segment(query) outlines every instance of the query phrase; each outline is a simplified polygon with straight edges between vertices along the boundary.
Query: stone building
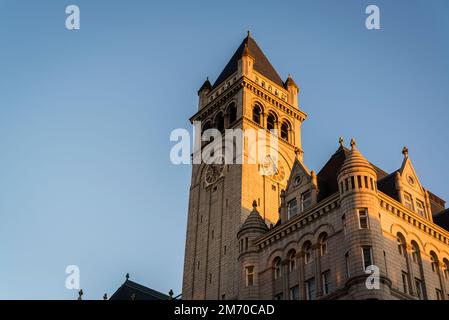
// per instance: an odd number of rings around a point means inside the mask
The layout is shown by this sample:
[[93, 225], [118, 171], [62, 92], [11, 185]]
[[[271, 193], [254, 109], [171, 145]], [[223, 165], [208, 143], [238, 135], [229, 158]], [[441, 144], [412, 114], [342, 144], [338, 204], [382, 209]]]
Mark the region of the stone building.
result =
[[[190, 121], [201, 121], [202, 131], [213, 128], [223, 133], [228, 129], [258, 129], [276, 137], [275, 160], [269, 155], [255, 163], [250, 163], [251, 145], [242, 138], [241, 164], [193, 164], [190, 191], [182, 299], [449, 299], [449, 217], [444, 201], [422, 186], [410, 160], [407, 148], [403, 149], [404, 159], [400, 168], [392, 173], [387, 173], [369, 162], [359, 151], [355, 141], [351, 139], [350, 148], [345, 147], [342, 138], [338, 148], [319, 172], [309, 171], [304, 163], [301, 142], [301, 124], [307, 117], [298, 104], [298, 87], [290, 76], [283, 82], [249, 33], [213, 85], [207, 80], [199, 90], [199, 108]], [[218, 141], [202, 143], [201, 150], [210, 150]]]

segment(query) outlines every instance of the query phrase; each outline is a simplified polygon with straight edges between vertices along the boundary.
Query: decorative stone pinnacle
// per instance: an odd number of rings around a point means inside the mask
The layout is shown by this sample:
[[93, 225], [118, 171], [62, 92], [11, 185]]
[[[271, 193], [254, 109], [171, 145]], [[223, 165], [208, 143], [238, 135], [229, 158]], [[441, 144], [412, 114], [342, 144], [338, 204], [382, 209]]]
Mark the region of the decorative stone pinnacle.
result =
[[106, 292], [103, 297], [103, 300], [107, 300], [108, 299], [107, 294]]
[[249, 30], [247, 30], [247, 36], [249, 37], [253, 36], [251, 34], [251, 31]]
[[174, 293], [172, 289], [170, 289], [169, 294], [169, 300], [172, 300], [173, 299], [173, 295]]
[[256, 210], [257, 206], [257, 201], [255, 200], [253, 200], [252, 206], [253, 204], [253, 209]]
[[78, 300], [82, 300], [82, 298], [83, 294], [84, 294], [82, 289], [80, 289], [78, 293], [79, 294], [78, 299]]
[[130, 276], [128, 272], [125, 277], [127, 281], [128, 279], [129, 281]]
[[405, 155], [403, 156], [407, 158], [409, 153], [408, 147], [404, 146], [402, 150], [402, 154]]
[[340, 147], [343, 147], [344, 145], [344, 141], [343, 137], [340, 137], [339, 140]]
[[352, 150], [356, 149], [356, 142], [354, 138], [351, 138], [350, 144], [352, 149], [354, 149]]

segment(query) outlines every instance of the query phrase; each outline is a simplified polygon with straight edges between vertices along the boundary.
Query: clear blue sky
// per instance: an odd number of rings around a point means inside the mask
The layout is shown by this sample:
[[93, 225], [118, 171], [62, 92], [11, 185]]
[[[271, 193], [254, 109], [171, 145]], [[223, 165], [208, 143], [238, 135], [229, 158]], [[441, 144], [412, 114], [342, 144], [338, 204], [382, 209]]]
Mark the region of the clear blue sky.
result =
[[[0, 299], [74, 299], [78, 294], [65, 288], [65, 266], [75, 264], [81, 268], [81, 285], [88, 299], [100, 299], [105, 292], [112, 294], [122, 283], [128, 271], [133, 280], [164, 292], [172, 288], [177, 294], [181, 289], [190, 166], [172, 166], [169, 160], [169, 133], [175, 128], [191, 128], [187, 119], [196, 111], [198, 90], [207, 75], [214, 80], [249, 29], [284, 80], [290, 72], [301, 88], [300, 104], [309, 117], [302, 127], [306, 166], [318, 171], [338, 146], [338, 136], [355, 137], [362, 152], [370, 161], [390, 172], [401, 166], [403, 145], [409, 146], [411, 158], [423, 184], [437, 194], [449, 200], [448, 140], [449, 136], [449, 1], [411, 1], [291, 1], [287, 3], [252, 1], [153, 1], [58, 0], [48, 1], [0, 0], [0, 278]], [[374, 3], [381, 8], [381, 31], [369, 31], [364, 28], [365, 7]], [[65, 6], [76, 3], [81, 8], [81, 31], [65, 30]]]

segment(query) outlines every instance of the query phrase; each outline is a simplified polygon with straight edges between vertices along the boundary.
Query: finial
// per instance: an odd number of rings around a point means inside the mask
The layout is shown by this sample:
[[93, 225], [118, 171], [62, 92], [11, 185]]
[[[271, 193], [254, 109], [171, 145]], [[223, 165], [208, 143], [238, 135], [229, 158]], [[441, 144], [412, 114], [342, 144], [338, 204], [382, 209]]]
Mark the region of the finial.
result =
[[408, 147], [404, 146], [402, 150], [402, 154], [403, 154], [405, 158], [409, 158], [408, 157], [409, 152]]
[[340, 137], [339, 139], [339, 143], [340, 147], [344, 147], [344, 141], [343, 137]]
[[174, 293], [172, 289], [170, 289], [169, 294], [169, 300], [172, 300], [173, 299], [173, 295]]
[[79, 294], [78, 299], [78, 300], [82, 300], [82, 298], [83, 294], [84, 294], [82, 289], [80, 289], [78, 293]]
[[129, 280], [130, 276], [128, 272], [125, 276], [126, 280]]
[[253, 204], [253, 209], [256, 210], [257, 206], [257, 201], [255, 200], [253, 200], [252, 206]]
[[350, 144], [352, 149], [354, 149], [352, 150], [356, 149], [356, 142], [354, 138], [351, 138]]
[[103, 296], [103, 300], [108, 300], [108, 297], [106, 292]]
[[251, 37], [252, 35], [250, 30], [247, 30], [247, 37]]

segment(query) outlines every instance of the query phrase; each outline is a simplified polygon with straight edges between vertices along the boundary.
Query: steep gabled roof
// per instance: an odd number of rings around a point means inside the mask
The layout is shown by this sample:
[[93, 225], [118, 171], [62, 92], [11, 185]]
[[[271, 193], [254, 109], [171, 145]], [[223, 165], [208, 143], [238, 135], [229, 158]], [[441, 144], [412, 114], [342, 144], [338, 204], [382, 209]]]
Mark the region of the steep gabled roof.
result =
[[126, 280], [118, 290], [111, 296], [110, 300], [169, 300], [169, 296], [157, 291], [139, 284], [130, 280]]
[[247, 48], [247, 53], [255, 59], [254, 69], [261, 74], [281, 87], [285, 86], [282, 80], [276, 71], [262, 51], [250, 34], [249, 34], [243, 41], [233, 55], [215, 82], [212, 88], [213, 90], [217, 87], [222, 83], [230, 76], [237, 71], [238, 67], [238, 61], [242, 56], [245, 50], [245, 45]]

